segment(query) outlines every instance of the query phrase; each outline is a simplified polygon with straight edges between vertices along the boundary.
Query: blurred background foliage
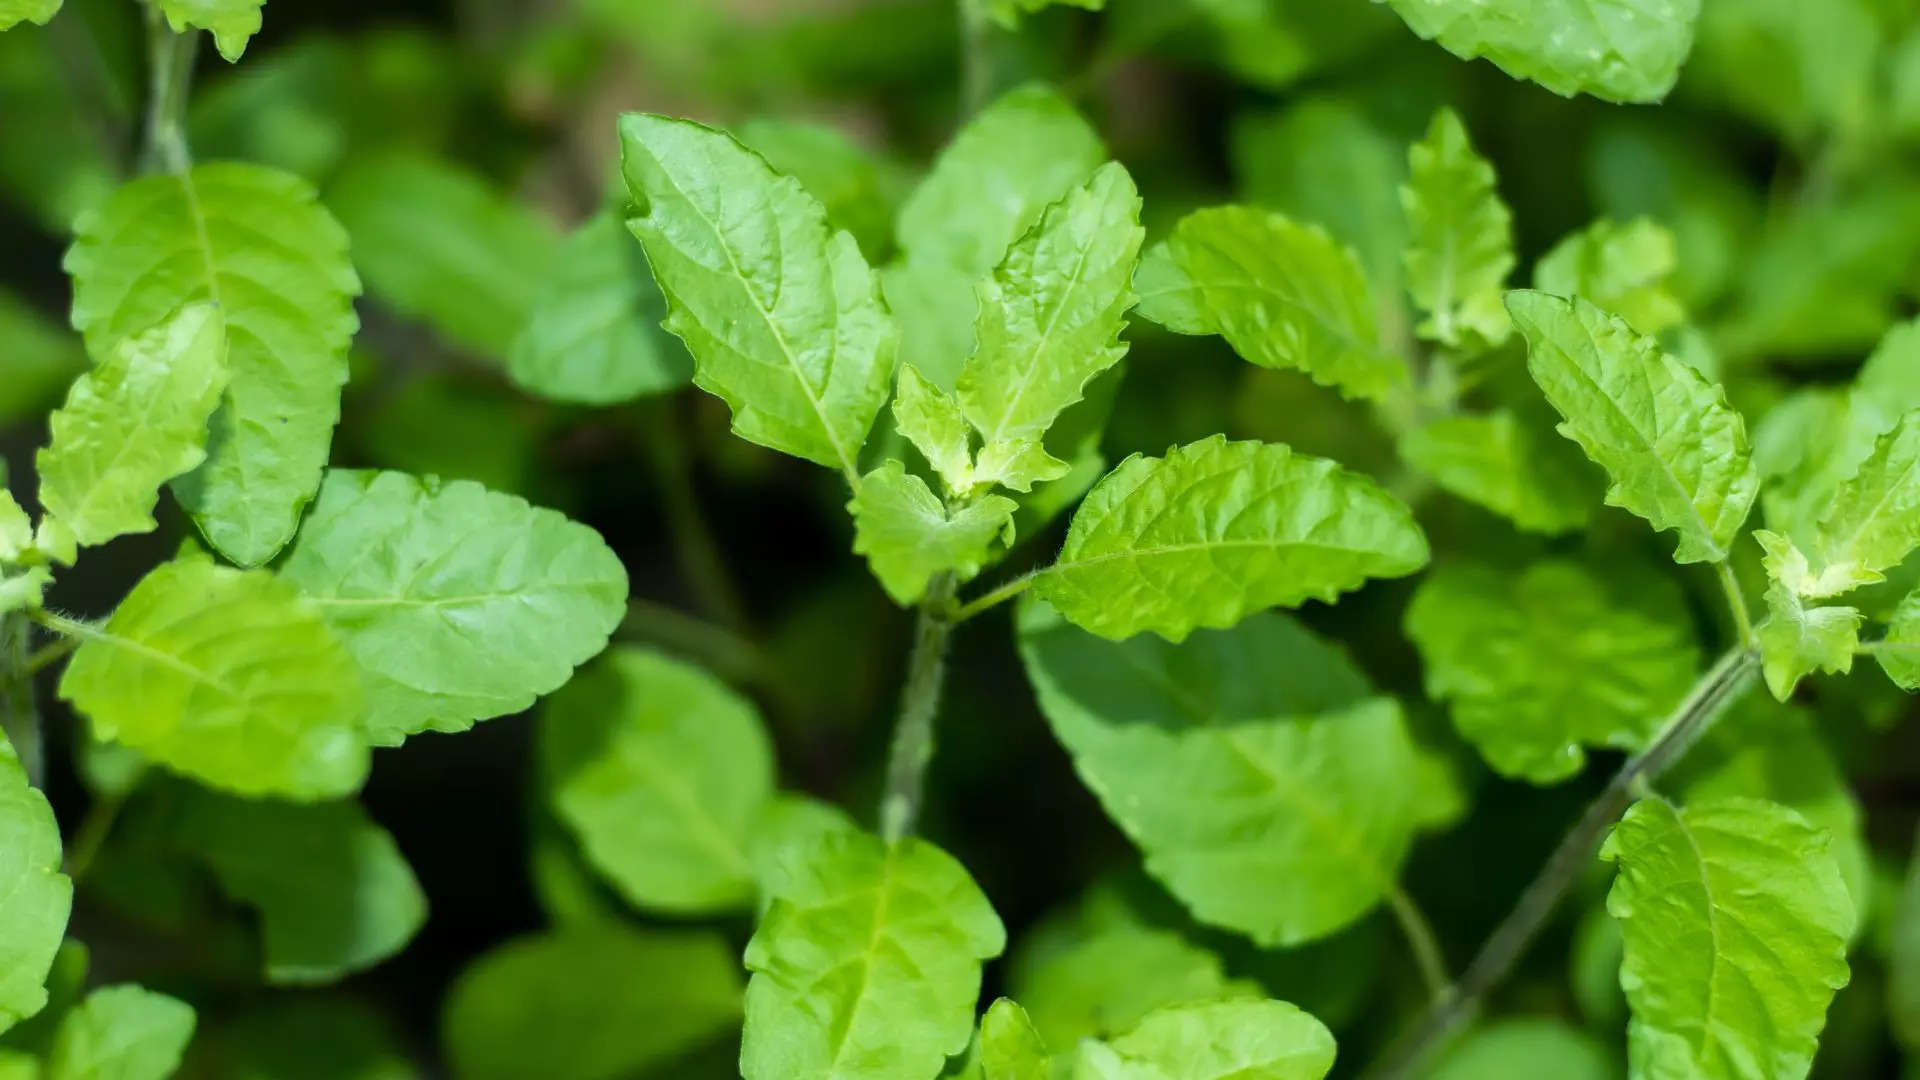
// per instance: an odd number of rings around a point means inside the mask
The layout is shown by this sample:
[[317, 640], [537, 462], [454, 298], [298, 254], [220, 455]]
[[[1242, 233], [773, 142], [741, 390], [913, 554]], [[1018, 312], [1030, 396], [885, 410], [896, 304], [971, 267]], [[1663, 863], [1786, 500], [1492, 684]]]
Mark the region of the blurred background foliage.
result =
[[[189, 122], [195, 158], [263, 161], [309, 177], [348, 229], [367, 294], [334, 460], [471, 478], [561, 509], [600, 528], [630, 567], [636, 601], [623, 637], [687, 654], [753, 696], [774, 726], [785, 784], [857, 809], [871, 806], [909, 626], [853, 556], [838, 477], [731, 438], [722, 404], [685, 386], [687, 361], [671, 338], [641, 330], [656, 360], [617, 402], [557, 404], [526, 393], [531, 326], [593, 260], [634, 259], [634, 289], [650, 290], [637, 246], [601, 214], [617, 213], [615, 116], [639, 108], [726, 125], [820, 197], [876, 264], [892, 259], [895, 210], [958, 121], [961, 83], [1049, 81], [1073, 97], [1143, 189], [1150, 241], [1189, 208], [1241, 199], [1322, 223], [1361, 255], [1392, 340], [1409, 340], [1399, 282], [1405, 149], [1442, 104], [1459, 109], [1513, 209], [1523, 267], [1596, 218], [1651, 219], [1672, 233], [1655, 281], [1622, 283], [1686, 313], [1670, 341], [1723, 378], [1775, 474], [1821, 440], [1860, 361], [1920, 297], [1920, 0], [1706, 0], [1694, 53], [1671, 100], [1656, 109], [1561, 98], [1415, 39], [1386, 8], [1360, 0], [1111, 0], [1102, 14], [1056, 9], [977, 40], [972, 71], [950, 0], [271, 0], [264, 30], [231, 67], [204, 46]], [[191, 995], [203, 1020], [187, 1076], [386, 1078], [419, 1075], [499, 1032], [483, 999], [441, 1016], [450, 985], [476, 958], [517, 935], [587, 919], [645, 924], [591, 878], [541, 808], [526, 716], [382, 752], [364, 802], [418, 872], [433, 912], [421, 936], [399, 957], [325, 992], [262, 988], [250, 917], [144, 827], [169, 791], [141, 790], [111, 832], [75, 914], [96, 981], [126, 978]], [[1000, 614], [958, 635], [925, 829], [969, 866], [1006, 919], [1015, 949], [989, 973], [989, 990], [1016, 989], [1052, 1040], [1115, 1025], [1168, 989], [1253, 980], [1322, 1017], [1354, 1065], [1420, 1002], [1420, 985], [1383, 914], [1309, 949], [1267, 952], [1194, 926], [1137, 872], [1138, 857], [1099, 812], [1035, 710]], [[42, 418], [83, 360], [59, 263], [73, 223], [130, 170], [145, 81], [139, 11], [126, 0], [72, 0], [53, 25], [0, 34], [0, 449], [18, 467], [43, 438]], [[1295, 375], [1242, 364], [1218, 338], [1178, 338], [1136, 321], [1126, 370], [1088, 410], [1111, 417], [1081, 457], [1112, 461], [1223, 431], [1327, 455], [1414, 494], [1437, 549], [1510, 565], [1552, 551], [1632, 565], [1664, 560], [1663, 541], [1611, 509], [1574, 539], [1545, 540], [1406, 478], [1380, 419]], [[1430, 743], [1455, 749], [1462, 821], [1418, 850], [1407, 879], [1459, 965], [1518, 892], [1602, 775], [1547, 790], [1493, 779], [1420, 698], [1418, 665], [1399, 625], [1409, 585], [1396, 582], [1303, 614], [1414, 708]], [[1799, 761], [1851, 777], [1881, 894], [1896, 890], [1920, 810], [1920, 757], [1904, 696], [1873, 674], [1806, 684]], [[1623, 1021], [1599, 867], [1497, 1002], [1500, 1009], [1560, 1014], [1616, 1044]], [[1877, 959], [1894, 927], [1883, 895], [1823, 1040], [1817, 1076], [1894, 1075], [1898, 1058]], [[609, 988], [609, 1028], [651, 1031], [685, 1053], [657, 1076], [733, 1076], [732, 1017], [661, 1019], [641, 984]], [[184, 533], [181, 521], [89, 556], [51, 602], [97, 615]], [[47, 783], [71, 833], [87, 756], [56, 722]], [[1721, 634], [1711, 579], [1685, 579], [1702, 636]], [[1046, 558], [1058, 526], [1025, 539], [1013, 566]], [[540, 963], [523, 957], [507, 993], [542, 988]], [[1498, 400], [1514, 366], [1472, 391]], [[719, 931], [736, 955], [745, 920]]]

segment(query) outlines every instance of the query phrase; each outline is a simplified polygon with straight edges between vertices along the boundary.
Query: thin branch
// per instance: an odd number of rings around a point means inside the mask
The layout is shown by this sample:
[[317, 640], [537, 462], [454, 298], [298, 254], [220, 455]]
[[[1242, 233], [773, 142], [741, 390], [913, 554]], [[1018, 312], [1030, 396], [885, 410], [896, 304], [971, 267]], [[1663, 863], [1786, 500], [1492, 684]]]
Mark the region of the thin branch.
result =
[[1043, 569], [1026, 574], [1012, 580], [995, 589], [961, 605], [950, 614], [950, 621], [955, 624], [966, 621], [1024, 592], [1034, 584], [1041, 575], [1047, 572]]
[[933, 580], [920, 607], [913, 644], [887, 764], [886, 781], [879, 812], [882, 835], [890, 844], [913, 832], [923, 803], [925, 773], [934, 753], [936, 721], [944, 673], [945, 657], [953, 622], [948, 613], [956, 584], [952, 573], [942, 573]]
[[146, 9], [149, 55], [150, 88], [141, 169], [143, 173], [168, 172], [178, 174], [187, 172], [191, 166], [185, 131], [185, 114], [199, 42], [197, 29], [176, 34], [167, 24], [156, 3], [149, 0]]
[[22, 614], [0, 615], [0, 741], [10, 742], [31, 785], [41, 784], [44, 764], [41, 720], [35, 695], [28, 649], [32, 626]]
[[1437, 937], [1420, 907], [1402, 888], [1396, 886], [1387, 895], [1388, 904], [1412, 950], [1420, 973], [1436, 1003], [1444, 1002], [1453, 994], [1453, 987]]
[[642, 441], [659, 488], [677, 562], [702, 613], [736, 635], [747, 630], [748, 621], [739, 590], [719, 555], [720, 549], [697, 496], [679, 420], [679, 395], [669, 395], [654, 409], [640, 417]]
[[989, 48], [991, 25], [978, 0], [956, 0], [958, 8], [961, 74], [961, 116], [966, 119], [980, 111], [989, 101], [992, 93], [992, 69]]
[[1723, 559], [1715, 563], [1717, 575], [1726, 597], [1741, 644], [1749, 650], [1755, 646], [1755, 633], [1743, 589], [1730, 560]]
[[1629, 805], [1640, 782], [1657, 776], [1688, 750], [1727, 703], [1745, 687], [1758, 665], [1758, 655], [1743, 647], [1726, 652], [1698, 682], [1646, 749], [1628, 760], [1563, 839], [1506, 918], [1489, 937], [1451, 995], [1435, 1002], [1415, 1028], [1392, 1044], [1365, 1075], [1374, 1080], [1402, 1080], [1416, 1074], [1423, 1060], [1477, 1013], [1487, 993], [1508, 975], [1581, 872], [1590, 864], [1602, 838]]

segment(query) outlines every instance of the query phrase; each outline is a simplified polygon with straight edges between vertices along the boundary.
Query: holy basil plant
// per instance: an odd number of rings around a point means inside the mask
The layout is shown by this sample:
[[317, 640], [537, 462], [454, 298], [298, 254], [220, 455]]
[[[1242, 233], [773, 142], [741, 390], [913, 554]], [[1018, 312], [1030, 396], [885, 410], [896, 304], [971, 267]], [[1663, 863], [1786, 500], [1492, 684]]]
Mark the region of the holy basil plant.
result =
[[[314, 993], [396, 959], [429, 921], [422, 867], [473, 857], [417, 849], [376, 819], [382, 768], [492, 719], [535, 712], [522, 745], [529, 877], [546, 919], [442, 979], [437, 1053], [458, 1080], [740, 1076], [748, 1080], [1316, 1080], [1328, 1076], [1797, 1080], [1815, 1070], [1830, 1017], [1920, 1047], [1920, 879], [1877, 855], [1822, 718], [1880, 698], [1839, 676], [1869, 655], [1899, 689], [1920, 689], [1920, 324], [1895, 325], [1852, 381], [1754, 375], [1772, 348], [1820, 363], [1904, 309], [1867, 279], [1900, 254], [1859, 258], [1824, 281], [1840, 329], [1791, 305], [1789, 243], [1715, 291], [1690, 250], [1739, 241], [1685, 137], [1613, 128], [1640, 205], [1569, 221], [1559, 195], [1506, 191], [1476, 132], [1429, 91], [1453, 74], [1392, 83], [1391, 106], [1332, 96], [1235, 129], [1240, 198], [1179, 186], [1137, 145], [1114, 154], [1067, 89], [1003, 77], [1076, 15], [1043, 0], [958, 0], [966, 116], [919, 177], [828, 128], [760, 119], [722, 125], [637, 110], [593, 131], [618, 177], [609, 200], [579, 158], [530, 185], [587, 187], [572, 234], [409, 135], [367, 140], [351, 97], [433, 51], [415, 41], [308, 94], [295, 64], [190, 115], [185, 98], [201, 32], [232, 62], [263, 24], [259, 0], [145, 0], [153, 86], [143, 154], [102, 172], [64, 237], [73, 340], [14, 334], [64, 396], [0, 504], [0, 1077], [422, 1076], [359, 998]], [[1562, 95], [1651, 104], [1673, 91], [1699, 35], [1708, 64], [1814, 47], [1787, 29], [1827, 12], [1729, 0], [1360, 0], [1332, 15], [1309, 3], [1112, 3], [1094, 74], [1161, 40], [1257, 82], [1389, 38], [1427, 72], [1479, 57], [1531, 84], [1510, 122]], [[728, 469], [828, 491], [829, 532], [870, 606], [822, 606], [764, 650], [697, 511], [689, 446]], [[501, 450], [523, 408], [562, 457], [634, 433], [662, 477], [678, 568], [725, 628], [628, 595], [675, 572], [543, 502], [629, 514], [624, 475], [594, 474], [611, 495], [542, 484]], [[1706, 85], [1821, 150], [1790, 216], [1875, 154], [1871, 94], [1786, 110], [1750, 79]], [[953, 827], [977, 800], [964, 779], [1026, 772], [1010, 747], [1029, 700], [1065, 787], [987, 842]], [[369, 352], [455, 356], [500, 395], [490, 413], [438, 382], [347, 443]], [[1042, 919], [1021, 876], [994, 859], [1032, 832], [1075, 872], [1107, 850], [1123, 867]], [[849, 680], [808, 698], [805, 678], [899, 652], [904, 660], [884, 755], [845, 730], [863, 704]], [[500, 52], [516, 100], [562, 93], [553, 56], [626, 22], [593, 4], [589, 33]], [[240, 125], [254, 94], [274, 103], [258, 161], [196, 161], [193, 143]], [[1918, 131], [1917, 25], [1886, 60], [1887, 95]], [[931, 768], [957, 699], [992, 701], [952, 772]], [[120, 588], [94, 568], [164, 522], [177, 535]], [[187, 946], [191, 963], [106, 962], [117, 935]], [[1500, 992], [1541, 948], [1569, 953], [1551, 991]], [[0, 0], [0, 26], [75, 19], [57, 0]], [[780, 501], [730, 510], [786, 559]], [[1048, 830], [1078, 811], [1105, 822], [1087, 853]], [[1390, 140], [1365, 109], [1416, 106], [1419, 129]], [[236, 1010], [238, 986], [276, 988], [289, 1012]], [[1525, 818], [1512, 852], [1480, 841], [1492, 818]], [[1849, 65], [1810, 53], [1794, 77], [1838, 83]], [[701, 22], [694, 6], [640, 20], [667, 36]], [[863, 651], [891, 605], [911, 638]], [[1229, 370], [1243, 401], [1182, 396]], [[1855, 26], [1877, 35], [1900, 17], [1863, 0]], [[67, 747], [75, 785], [48, 778], [46, 747]], [[350, 119], [308, 140], [297, 126], [332, 107]], [[1857, 974], [1886, 1004], [1835, 1005]], [[799, 33], [766, 54], [826, 63]], [[434, 783], [457, 787], [464, 758], [440, 759]], [[696, 404], [692, 424], [658, 405], [675, 393]], [[63, 833], [67, 786], [89, 807]]]

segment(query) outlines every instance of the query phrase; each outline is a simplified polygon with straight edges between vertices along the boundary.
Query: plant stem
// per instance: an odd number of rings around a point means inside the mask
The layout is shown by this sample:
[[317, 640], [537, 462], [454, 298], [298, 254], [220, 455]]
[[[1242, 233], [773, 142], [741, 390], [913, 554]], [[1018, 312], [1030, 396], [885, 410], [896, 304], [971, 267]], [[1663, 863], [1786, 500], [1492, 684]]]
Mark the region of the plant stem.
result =
[[880, 806], [881, 832], [889, 845], [913, 832], [922, 804], [926, 770], [934, 753], [936, 720], [944, 673], [945, 655], [953, 623], [949, 611], [957, 583], [950, 572], [935, 576], [921, 604], [887, 765], [886, 783]]
[[1657, 776], [1690, 748], [1727, 702], [1743, 689], [1758, 665], [1757, 654], [1742, 646], [1725, 653], [1696, 684], [1647, 748], [1627, 761], [1562, 840], [1507, 917], [1491, 934], [1452, 993], [1436, 1001], [1415, 1028], [1392, 1044], [1365, 1075], [1376, 1080], [1401, 1080], [1415, 1074], [1424, 1058], [1473, 1017], [1488, 992], [1505, 978], [1595, 853], [1602, 837], [1628, 807], [1638, 783]]
[[38, 786], [42, 780], [44, 760], [41, 733], [41, 721], [35, 698], [30, 651], [31, 624], [23, 614], [14, 613], [0, 617], [0, 737], [11, 743], [30, 784]]
[[150, 90], [141, 171], [145, 173], [166, 172], [183, 174], [192, 166], [185, 134], [185, 113], [198, 47], [198, 31], [174, 33], [161, 14], [156, 2], [149, 0], [146, 11], [148, 37]]
[[992, 89], [992, 72], [988, 46], [991, 27], [984, 12], [976, 0], [957, 0], [959, 25], [961, 76], [961, 114], [963, 119], [970, 117], [981, 110], [989, 101]]
[[955, 624], [963, 622], [1021, 594], [1031, 587], [1046, 570], [1039, 570], [1018, 577], [989, 592], [961, 605], [950, 614], [950, 621]]
[[752, 641], [732, 630], [646, 599], [635, 597], [629, 600], [628, 611], [621, 627], [621, 635], [634, 637], [665, 646], [695, 658], [724, 676], [742, 683], [758, 683], [766, 679], [768, 662], [761, 649]]
[[75, 11], [50, 22], [47, 27], [48, 40], [65, 73], [77, 106], [91, 129], [104, 161], [115, 175], [124, 174], [129, 146], [124, 98], [116, 90], [97, 43], [82, 13]]
[[67, 845], [64, 871], [69, 878], [77, 882], [84, 878], [110, 834], [126, 801], [126, 792], [100, 795], [91, 805], [77, 828], [72, 841]]
[[669, 397], [654, 411], [642, 417], [642, 436], [661, 494], [677, 562], [686, 577], [694, 599], [702, 613], [728, 631], [743, 632], [748, 624], [739, 592], [718, 554], [719, 548], [696, 494], [674, 404], [677, 398]]
[[1750, 650], [1755, 644], [1755, 633], [1741, 584], [1729, 560], [1723, 559], [1715, 563], [1715, 568], [1734, 620], [1741, 644]]
[[1423, 912], [1417, 904], [1402, 888], [1395, 886], [1387, 895], [1388, 904], [1411, 948], [1421, 975], [1436, 1003], [1446, 1000], [1452, 993], [1453, 987], [1437, 938]]

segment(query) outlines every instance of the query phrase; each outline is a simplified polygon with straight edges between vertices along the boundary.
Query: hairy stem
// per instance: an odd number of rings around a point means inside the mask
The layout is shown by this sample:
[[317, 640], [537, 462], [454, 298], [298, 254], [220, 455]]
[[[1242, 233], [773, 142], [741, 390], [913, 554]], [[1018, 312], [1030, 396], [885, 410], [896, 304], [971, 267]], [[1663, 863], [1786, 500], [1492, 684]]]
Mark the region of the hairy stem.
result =
[[1754, 629], [1742, 586], [1729, 560], [1723, 559], [1715, 563], [1716, 572], [1729, 606], [1739, 639], [1743, 646], [1750, 649], [1754, 647], [1756, 641]]
[[145, 141], [141, 159], [141, 172], [185, 173], [191, 166], [185, 131], [185, 114], [198, 46], [198, 31], [173, 32], [159, 11], [158, 5], [150, 0], [146, 8], [150, 82]]
[[1389, 906], [1412, 950], [1420, 973], [1436, 1003], [1446, 1000], [1454, 990], [1437, 938], [1423, 912], [1404, 889], [1395, 886], [1387, 895]]
[[1415, 1074], [1423, 1059], [1476, 1014], [1486, 994], [1506, 977], [1595, 853], [1604, 833], [1621, 817], [1641, 783], [1651, 780], [1686, 752], [1728, 702], [1745, 687], [1758, 665], [1758, 655], [1743, 646], [1726, 652], [1696, 684], [1647, 748], [1627, 761], [1562, 840], [1506, 918], [1489, 937], [1451, 994], [1437, 1000], [1413, 1029], [1392, 1044], [1365, 1075], [1376, 1080], [1402, 1080]]
[[934, 754], [935, 726], [944, 673], [945, 656], [953, 622], [949, 614], [956, 583], [951, 573], [942, 573], [933, 580], [921, 604], [898, 715], [890, 749], [880, 815], [882, 835], [890, 844], [913, 832], [922, 804], [926, 770]]
[[952, 610], [950, 621], [954, 623], [963, 622], [1021, 594], [1031, 587], [1045, 570], [1039, 570], [1016, 578]]
[[31, 624], [20, 612], [0, 616], [0, 732], [12, 746], [30, 783], [38, 787], [42, 780], [44, 758], [41, 735], [41, 722], [34, 691], [30, 652]]

